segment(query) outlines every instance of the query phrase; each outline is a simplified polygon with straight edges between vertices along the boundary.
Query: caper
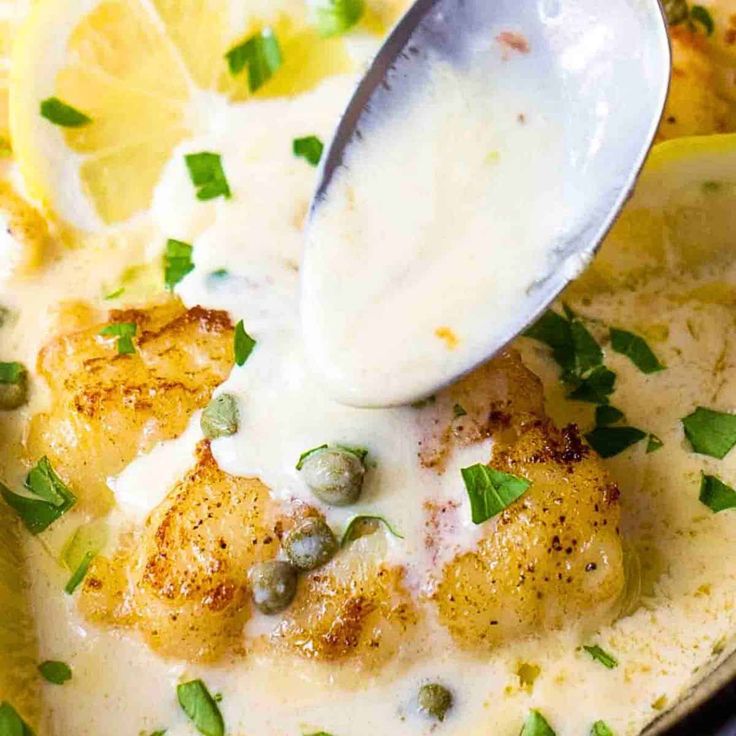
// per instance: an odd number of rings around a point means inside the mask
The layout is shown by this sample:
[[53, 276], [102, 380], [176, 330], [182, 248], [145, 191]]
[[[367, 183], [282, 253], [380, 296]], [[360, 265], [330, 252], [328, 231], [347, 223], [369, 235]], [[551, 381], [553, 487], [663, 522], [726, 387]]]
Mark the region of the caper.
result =
[[429, 683], [422, 686], [418, 693], [417, 700], [419, 711], [432, 718], [439, 721], [443, 721], [447, 712], [453, 706], [453, 695], [447, 688], [440, 684], [436, 683]]
[[236, 398], [230, 394], [224, 393], [212, 399], [202, 414], [200, 423], [203, 434], [209, 439], [214, 439], [235, 434], [238, 428], [238, 408]]
[[26, 370], [19, 363], [2, 363], [0, 366], [3, 370], [0, 374], [0, 410], [14, 410], [27, 403], [28, 397], [28, 383]]
[[676, 25], [685, 21], [689, 16], [689, 9], [687, 0], [664, 0], [663, 4], [668, 22], [671, 25]]
[[283, 547], [291, 563], [300, 570], [311, 570], [323, 565], [333, 557], [338, 548], [338, 542], [331, 529], [322, 519], [312, 517], [304, 520], [291, 529], [283, 540]]
[[338, 447], [320, 449], [311, 454], [302, 463], [301, 472], [305, 482], [317, 498], [332, 506], [345, 506], [356, 502], [361, 494], [365, 469], [361, 460], [354, 452]]
[[255, 564], [250, 568], [249, 577], [253, 601], [257, 609], [265, 614], [274, 614], [284, 610], [290, 605], [295, 596], [297, 584], [297, 571], [292, 565], [285, 561], [277, 560], [272, 560]]

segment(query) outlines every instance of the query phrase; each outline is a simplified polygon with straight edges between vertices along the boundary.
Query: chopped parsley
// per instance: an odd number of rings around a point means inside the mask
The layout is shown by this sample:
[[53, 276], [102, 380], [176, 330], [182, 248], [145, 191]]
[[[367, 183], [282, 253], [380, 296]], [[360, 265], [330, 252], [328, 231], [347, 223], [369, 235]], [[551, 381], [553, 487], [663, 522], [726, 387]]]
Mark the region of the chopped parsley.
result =
[[177, 685], [177, 697], [181, 708], [199, 732], [205, 736], [225, 736], [225, 727], [223, 719], [217, 704], [202, 680], [198, 679]]
[[701, 477], [699, 500], [715, 513], [729, 509], [736, 508], [736, 490], [727, 485], [717, 477], [712, 475], [707, 475], [703, 473]]
[[320, 35], [324, 37], [328, 37], [342, 34], [358, 23], [364, 12], [365, 7], [364, 0], [318, 0], [314, 5], [314, 15]]
[[34, 736], [34, 732], [11, 705], [3, 700], [0, 704], [0, 736]]
[[599, 720], [595, 722], [591, 728], [590, 736], [614, 736], [612, 731], [605, 722]]
[[554, 731], [546, 720], [538, 710], [531, 710], [528, 715], [520, 732], [520, 736], [556, 736]]
[[690, 10], [689, 17], [691, 23], [694, 27], [696, 23], [701, 25], [705, 31], [706, 35], [709, 36], [713, 34], [715, 27], [713, 19], [709, 11], [703, 5], [693, 5]]
[[461, 404], [457, 403], [453, 407], [453, 414], [454, 418], [459, 418], [467, 415], [467, 412]]
[[624, 418], [624, 415], [622, 411], [610, 405], [601, 405], [596, 407], [595, 416], [595, 422], [597, 427], [607, 426], [616, 423]]
[[474, 524], [481, 524], [501, 512], [524, 494], [531, 484], [527, 479], [499, 471], [482, 464], [477, 464], [460, 470], [462, 475], [470, 501], [472, 520]]
[[256, 345], [256, 341], [245, 331], [244, 325], [241, 319], [235, 327], [234, 338], [234, 351], [235, 363], [239, 366], [244, 365]]
[[585, 438], [590, 445], [597, 453], [601, 458], [609, 458], [619, 454], [629, 447], [637, 443], [646, 437], [646, 433], [638, 429], [631, 427], [607, 427], [597, 427], [592, 431], [586, 434]]
[[75, 108], [56, 97], [51, 97], [42, 101], [40, 105], [40, 115], [55, 125], [63, 127], [72, 127], [72, 128], [84, 126], [92, 122], [91, 118], [84, 113]]
[[72, 672], [70, 668], [66, 663], [59, 661], [53, 661], [49, 660], [42, 663], [38, 666], [39, 673], [49, 682], [60, 686], [72, 678]]
[[231, 199], [231, 191], [223, 168], [220, 154], [209, 152], [202, 152], [185, 155], [185, 161], [192, 182], [196, 190], [196, 198], [201, 201], [207, 201], [221, 196], [227, 199]]
[[269, 80], [281, 66], [283, 62], [282, 54], [278, 40], [271, 28], [266, 28], [230, 49], [225, 55], [231, 75], [237, 75], [248, 66], [248, 80], [250, 92], [255, 92]]
[[111, 292], [104, 296], [104, 300], [114, 300], [122, 296], [125, 291], [125, 287], [120, 287], [112, 292]]
[[135, 347], [132, 338], [137, 334], [137, 324], [133, 322], [123, 322], [119, 323], [113, 323], [105, 326], [99, 333], [100, 336], [106, 337], [117, 336], [117, 350], [119, 355], [126, 355], [135, 353]]
[[562, 370], [561, 379], [571, 390], [567, 398], [601, 404], [609, 403], [608, 396], [613, 392], [616, 375], [603, 365], [603, 351], [585, 325], [569, 308], [565, 307], [565, 318], [551, 310], [547, 310], [536, 323], [525, 331], [526, 336], [544, 343], [552, 349], [553, 357]]
[[19, 495], [13, 492], [0, 483], [0, 493], [8, 505], [15, 510], [28, 530], [34, 535], [40, 533], [69, 510], [76, 503], [76, 498], [69, 488], [54, 471], [48, 459], [44, 455], [29, 472], [24, 483], [25, 487], [33, 496]]
[[83, 556], [78, 566], [73, 572], [66, 584], [64, 590], [68, 595], [72, 595], [84, 579], [89, 569], [90, 565], [96, 554], [94, 551], [88, 551]]
[[568, 394], [568, 398], [575, 400], [599, 404], [608, 404], [610, 394], [614, 391], [616, 379], [616, 374], [604, 366], [601, 365], [592, 370], [586, 377], [580, 380], [576, 388]]
[[5, 384], [11, 384], [15, 385], [19, 384], [26, 379], [26, 370], [22, 363], [16, 362], [0, 362], [0, 383]]
[[736, 445], [736, 414], [732, 414], [709, 409], [699, 406], [694, 412], [682, 419], [685, 434], [695, 452], [721, 459]]
[[171, 290], [189, 273], [194, 269], [194, 265], [192, 261], [192, 255], [193, 249], [192, 245], [175, 239], [168, 239], [164, 256], [164, 278], [167, 289]]
[[324, 147], [323, 142], [317, 137], [312, 135], [306, 137], [294, 139], [292, 145], [293, 154], [298, 157], [304, 158], [307, 162], [313, 166], [317, 166], [321, 159]]
[[654, 434], [650, 432], [648, 439], [646, 451], [647, 455], [648, 454], [655, 452], [663, 447], [663, 443], [661, 439]]
[[663, 370], [665, 367], [657, 358], [645, 340], [641, 337], [631, 332], [615, 328], [611, 328], [610, 332], [611, 342], [611, 346], [614, 351], [623, 355], [629, 358], [639, 370], [646, 374], [649, 374]]
[[365, 529], [370, 528], [372, 532], [379, 524], [383, 524], [392, 535], [403, 540], [404, 537], [392, 527], [392, 526], [384, 517], [375, 515], [359, 515], [352, 518], [349, 522], [343, 534], [341, 541], [341, 546], [345, 546], [362, 536]]
[[604, 650], [598, 645], [592, 645], [590, 646], [583, 646], [583, 648], [592, 658], [600, 663], [605, 667], [609, 669], [615, 669], [618, 665], [618, 661], [611, 655]]

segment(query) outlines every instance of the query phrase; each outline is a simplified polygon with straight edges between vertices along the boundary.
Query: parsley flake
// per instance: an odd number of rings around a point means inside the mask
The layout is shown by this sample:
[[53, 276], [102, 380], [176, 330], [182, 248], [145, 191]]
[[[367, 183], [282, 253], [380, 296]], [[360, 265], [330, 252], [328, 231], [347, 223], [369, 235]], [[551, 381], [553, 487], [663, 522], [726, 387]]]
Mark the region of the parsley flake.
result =
[[705, 31], [707, 36], [709, 36], [713, 34], [715, 26], [712, 16], [708, 10], [703, 5], [693, 5], [690, 10], [689, 14], [690, 20], [693, 25], [696, 23], [701, 25]]
[[520, 736], [556, 736], [555, 732], [539, 711], [535, 710], [531, 710], [528, 715], [520, 732]]
[[244, 325], [241, 319], [235, 327], [234, 338], [234, 353], [236, 365], [240, 366], [244, 365], [256, 345], [256, 341], [245, 331]]
[[585, 438], [590, 445], [597, 453], [601, 458], [609, 458], [619, 454], [629, 447], [637, 443], [647, 436], [646, 433], [636, 428], [624, 426], [625, 427], [597, 427], [591, 432], [586, 434]]
[[82, 112], [56, 97], [51, 97], [42, 101], [40, 105], [40, 115], [52, 123], [61, 127], [70, 127], [72, 128], [84, 126], [92, 122], [91, 118]]
[[16, 362], [0, 362], [0, 383], [7, 384], [17, 385], [24, 381], [26, 377], [26, 370], [22, 363]]
[[590, 736], [614, 736], [612, 731], [605, 722], [599, 720], [595, 722], [591, 728]]
[[231, 191], [223, 168], [220, 154], [209, 152], [202, 152], [185, 155], [185, 161], [192, 182], [196, 190], [196, 198], [201, 201], [207, 201], [221, 196], [227, 199], [231, 199]]
[[111, 292], [104, 296], [104, 300], [114, 300], [122, 296], [125, 291], [125, 287], [120, 287], [112, 292]]
[[0, 735], [5, 736], [34, 736], [34, 732], [11, 705], [3, 700], [0, 704]]
[[248, 67], [248, 80], [250, 92], [255, 92], [267, 82], [282, 65], [283, 59], [278, 39], [271, 28], [265, 28], [229, 50], [225, 55], [230, 72], [233, 76], [238, 74]]
[[360, 21], [365, 9], [364, 0], [317, 0], [314, 9], [314, 15], [320, 35], [324, 37], [330, 37], [344, 33]]
[[60, 686], [72, 678], [72, 672], [69, 666], [65, 663], [61, 661], [49, 661], [42, 662], [38, 667], [40, 674], [49, 682]]
[[699, 406], [694, 412], [682, 419], [685, 434], [695, 452], [719, 459], [723, 459], [736, 444], [736, 414], [732, 414], [709, 409]]
[[616, 379], [616, 374], [604, 366], [598, 366], [590, 372], [588, 376], [579, 381], [578, 386], [569, 394], [567, 398], [575, 400], [598, 404], [608, 404], [610, 394], [614, 391]]
[[611, 346], [614, 351], [623, 355], [629, 358], [639, 370], [646, 374], [649, 374], [663, 370], [665, 367], [657, 358], [645, 340], [641, 337], [631, 332], [615, 328], [611, 328], [610, 332], [611, 342]]
[[477, 464], [460, 470], [462, 475], [470, 501], [472, 518], [473, 523], [480, 524], [500, 513], [524, 494], [531, 484], [527, 479], [499, 471], [482, 464]]
[[342, 548], [367, 533], [372, 533], [382, 523], [392, 535], [400, 539], [405, 538], [399, 532], [395, 530], [389, 522], [384, 517], [376, 515], [359, 515], [352, 518], [349, 522], [343, 534], [341, 541]]
[[164, 256], [164, 278], [167, 289], [171, 290], [189, 273], [195, 268], [192, 259], [193, 246], [189, 244], [175, 239], [168, 239]]
[[715, 513], [729, 509], [736, 508], [736, 490], [727, 485], [717, 477], [712, 475], [701, 474], [701, 483], [700, 487], [699, 500]]
[[453, 407], [453, 415], [455, 419], [462, 417], [467, 415], [467, 412], [461, 404], [457, 403]]
[[137, 324], [132, 322], [123, 322], [119, 323], [113, 323], [105, 326], [99, 333], [100, 336], [106, 337], [117, 336], [117, 350], [119, 355], [126, 355], [135, 353], [135, 348], [132, 337], [137, 334]]
[[650, 432], [647, 444], [646, 453], [649, 454], [655, 452], [663, 447], [663, 443], [661, 439], [654, 434]]
[[623, 412], [616, 408], [610, 405], [601, 405], [596, 407], [595, 416], [595, 422], [598, 427], [606, 426], [614, 424], [624, 418]]
[[93, 551], [89, 551], [84, 554], [81, 561], [70, 577], [65, 586], [64, 590], [68, 595], [72, 595], [84, 579], [89, 569], [90, 565], [96, 555]]
[[618, 661], [611, 655], [604, 650], [598, 645], [592, 645], [590, 646], [583, 646], [583, 648], [592, 658], [600, 663], [605, 667], [611, 669], [618, 667]]
[[304, 158], [307, 162], [313, 166], [317, 166], [321, 159], [324, 147], [323, 142], [317, 137], [312, 135], [306, 137], [294, 139], [292, 145], [293, 154], [298, 157]]
[[225, 727], [223, 719], [217, 704], [202, 680], [198, 679], [177, 685], [177, 698], [184, 712], [203, 736], [225, 736]]
[[45, 529], [69, 510], [76, 503], [76, 498], [69, 488], [54, 471], [48, 459], [44, 456], [29, 472], [24, 483], [25, 487], [33, 496], [19, 495], [13, 492], [0, 483], [0, 493], [8, 505], [16, 511], [29, 532], [36, 535]]

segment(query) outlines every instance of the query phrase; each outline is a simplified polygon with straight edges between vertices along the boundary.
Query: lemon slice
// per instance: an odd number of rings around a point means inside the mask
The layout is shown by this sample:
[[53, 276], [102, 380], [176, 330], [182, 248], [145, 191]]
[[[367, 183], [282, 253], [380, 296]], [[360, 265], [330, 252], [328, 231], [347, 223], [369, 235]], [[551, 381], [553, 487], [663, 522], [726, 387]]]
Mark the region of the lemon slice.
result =
[[[219, 98], [236, 101], [295, 94], [308, 90], [329, 76], [351, 70], [353, 65], [342, 38], [322, 39], [310, 22], [307, 5], [300, 0], [46, 0], [34, 6], [15, 43], [10, 87], [13, 148], [29, 193], [68, 223], [88, 231], [127, 220], [147, 207], [162, 170], [178, 143], [187, 137], [204, 134], [215, 124], [210, 113]], [[281, 47], [283, 66], [251, 96], [246, 74], [231, 75], [224, 55], [229, 49], [268, 26], [275, 32]], [[92, 122], [78, 127], [58, 127], [39, 115], [40, 102], [54, 96], [88, 116]]]
[[[731, 263], [733, 256], [733, 235], [736, 227], [736, 133], [674, 139], [658, 144], [652, 150], [632, 197], [591, 265], [581, 277], [569, 287], [574, 293], [621, 289], [647, 277], [659, 275], [675, 278], [678, 274], [703, 275], [712, 298], [718, 298], [719, 290], [712, 285], [719, 278], [719, 264]], [[730, 295], [734, 290], [724, 285]]]
[[0, 660], [3, 664], [0, 668], [0, 702], [7, 700], [30, 725], [37, 724], [39, 709], [39, 686], [36, 667], [38, 661], [36, 650], [34, 627], [27, 602], [25, 583], [22, 576], [23, 562], [21, 554], [20, 531], [16, 520], [6, 506], [2, 505], [0, 509]]

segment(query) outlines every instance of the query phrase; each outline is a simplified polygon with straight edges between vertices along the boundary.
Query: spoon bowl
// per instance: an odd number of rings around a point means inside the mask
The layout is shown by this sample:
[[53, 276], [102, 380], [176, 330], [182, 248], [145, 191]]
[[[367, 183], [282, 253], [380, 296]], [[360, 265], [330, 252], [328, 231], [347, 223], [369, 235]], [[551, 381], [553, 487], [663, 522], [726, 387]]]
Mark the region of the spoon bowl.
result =
[[[354, 93], [324, 157], [310, 214], [302, 275], [302, 316], [307, 356], [333, 397], [356, 406], [389, 406], [424, 398], [492, 356], [528, 326], [589, 262], [630, 193], [657, 130], [669, 86], [670, 54], [665, 17], [656, 0], [418, 0], [394, 29]], [[499, 141], [498, 150], [486, 150], [484, 119]], [[523, 273], [527, 281], [516, 291], [504, 288]], [[360, 186], [370, 173], [376, 185]], [[446, 107], [441, 117], [433, 110]]]

